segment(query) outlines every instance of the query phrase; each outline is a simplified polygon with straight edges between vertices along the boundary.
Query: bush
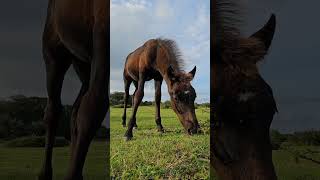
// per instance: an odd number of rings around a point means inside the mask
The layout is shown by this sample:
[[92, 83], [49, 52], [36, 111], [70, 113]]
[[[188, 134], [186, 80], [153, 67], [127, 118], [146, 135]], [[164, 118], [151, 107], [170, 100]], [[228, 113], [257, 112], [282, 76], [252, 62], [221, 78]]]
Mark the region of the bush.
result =
[[[116, 105], [111, 106], [114, 108], [124, 108], [124, 104], [120, 104]], [[131, 108], [131, 104], [130, 106], [128, 103], [127, 108]]]
[[276, 150], [280, 149], [282, 143], [286, 141], [287, 141], [287, 139], [286, 135], [281, 134], [280, 132], [276, 130], [272, 130], [270, 134], [272, 149], [275, 150]]
[[295, 132], [294, 134], [289, 137], [289, 142], [290, 142], [297, 145], [302, 145], [315, 146], [319, 146], [320, 144], [320, 131], [311, 130], [309, 131], [299, 132]]
[[[6, 143], [5, 142], [5, 146], [10, 147], [45, 147], [45, 137], [43, 136], [32, 136], [28, 137], [18, 138], [10, 141]], [[69, 144], [69, 143], [65, 138], [61, 137], [56, 137], [56, 138], [55, 142], [54, 147], [61, 147], [68, 146]]]
[[171, 101], [166, 101], [162, 103], [161, 104], [161, 108], [167, 109], [171, 108]]

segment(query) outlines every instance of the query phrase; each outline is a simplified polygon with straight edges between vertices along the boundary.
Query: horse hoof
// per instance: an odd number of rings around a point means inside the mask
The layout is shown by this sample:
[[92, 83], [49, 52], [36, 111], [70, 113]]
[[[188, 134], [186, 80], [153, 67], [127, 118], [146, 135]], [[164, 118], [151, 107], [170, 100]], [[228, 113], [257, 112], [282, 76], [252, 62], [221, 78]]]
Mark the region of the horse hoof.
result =
[[48, 175], [47, 175], [44, 173], [40, 173], [38, 176], [38, 180], [52, 180], [52, 176]]
[[165, 132], [164, 129], [158, 129], [158, 131], [161, 135], [162, 134]]
[[128, 141], [132, 140], [132, 137], [125, 136], [124, 139], [125, 137], [125, 141]]
[[70, 176], [65, 177], [65, 179], [63, 180], [83, 180], [83, 176], [81, 175], [74, 177], [68, 177]]
[[40, 172], [38, 176], [38, 180], [52, 180], [52, 170], [50, 167], [49, 169], [45, 169]]
[[138, 127], [136, 126], [132, 128], [135, 130], [138, 130]]
[[126, 125], [126, 124], [122, 124], [122, 125], [125, 129]]

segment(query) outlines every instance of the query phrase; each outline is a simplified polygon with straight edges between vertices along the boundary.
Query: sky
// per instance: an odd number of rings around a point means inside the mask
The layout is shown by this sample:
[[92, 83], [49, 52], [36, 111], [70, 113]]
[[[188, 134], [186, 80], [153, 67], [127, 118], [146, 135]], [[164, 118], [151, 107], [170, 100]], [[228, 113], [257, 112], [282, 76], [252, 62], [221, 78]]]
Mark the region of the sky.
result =
[[[209, 102], [210, 96], [210, 67], [210, 0], [201, 0], [197, 1], [193, 0], [126, 0], [112, 0], [111, 7], [111, 40], [110, 44], [111, 48], [111, 79], [110, 88], [111, 92], [118, 91], [124, 91], [123, 78], [123, 71], [125, 60], [128, 54], [136, 49], [149, 39], [153, 39], [161, 37], [175, 40], [183, 56], [185, 63], [184, 71], [188, 72], [192, 70], [194, 66], [197, 66], [197, 71], [192, 84], [197, 93], [197, 97], [196, 102]], [[154, 100], [154, 86], [153, 80], [146, 83], [145, 90], [145, 95], [143, 100]], [[162, 100], [169, 100], [168, 91], [165, 83], [162, 84]], [[134, 89], [133, 84], [130, 91], [132, 95]]]
[[[297, 0], [242, 0], [247, 8], [246, 21], [243, 26], [244, 34], [248, 36], [264, 25], [271, 13], [275, 13], [278, 21], [276, 33], [269, 54], [259, 67], [263, 77], [273, 88], [279, 111], [273, 122], [272, 127], [287, 132], [299, 130], [320, 128], [320, 85], [319, 81], [320, 73], [320, 55], [319, 51], [320, 45], [320, 24], [316, 21], [320, 14], [319, 9], [320, 1], [316, 0], [301, 1]], [[197, 100], [206, 101], [209, 84], [208, 58], [209, 54], [207, 49], [209, 24], [203, 23], [208, 20], [209, 0], [188, 0], [172, 1], [168, 0], [150, 1], [136, 1], [116, 1], [112, 1], [111, 33], [111, 61], [112, 65], [111, 72], [111, 90], [124, 90], [121, 76], [124, 59], [128, 54], [148, 39], [161, 36], [176, 40], [187, 62], [186, 71], [190, 71], [197, 64], [197, 73], [193, 83], [198, 93]], [[45, 79], [45, 68], [42, 57], [41, 48], [41, 39], [46, 13], [47, 0], [12, 0], [0, 2], [0, 99], [13, 95], [22, 94], [29, 96], [46, 96]], [[80, 88], [80, 82], [71, 68], [65, 79], [62, 96], [63, 104], [72, 104]], [[153, 83], [148, 83], [147, 96], [153, 100]], [[167, 95], [167, 91], [164, 85], [163, 96]]]
[[264, 61], [259, 65], [261, 73], [265, 80], [270, 84], [273, 89], [274, 95], [278, 105], [279, 112], [273, 121], [272, 128], [278, 129], [284, 132], [290, 132], [308, 129], [320, 129], [320, 113], [319, 109], [320, 105], [320, 85], [319, 81], [320, 73], [320, 55], [319, 51], [320, 47], [320, 35], [319, 37], [320, 25], [316, 20], [320, 14], [319, 9], [320, 1], [314, 0], [310, 0], [306, 3], [298, 0], [257, 0], [253, 1], [245, 0], [241, 0], [246, 2], [245, 7], [247, 7], [246, 20], [243, 27], [244, 35], [248, 36], [263, 26], [267, 21], [271, 13], [275, 13], [277, 17], [277, 27], [275, 35], [269, 54]]

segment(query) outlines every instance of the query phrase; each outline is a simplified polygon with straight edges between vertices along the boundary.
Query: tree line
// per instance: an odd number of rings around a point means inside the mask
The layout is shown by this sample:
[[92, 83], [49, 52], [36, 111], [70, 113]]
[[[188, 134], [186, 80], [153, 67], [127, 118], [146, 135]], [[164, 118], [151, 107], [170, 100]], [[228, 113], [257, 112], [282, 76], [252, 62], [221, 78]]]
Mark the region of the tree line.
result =
[[[114, 92], [110, 94], [110, 106], [118, 108], [123, 108], [124, 104], [124, 92]], [[171, 101], [167, 100], [168, 101], [161, 102], [161, 108], [167, 109], [171, 108]], [[198, 104], [200, 103], [195, 103], [195, 108], [202, 107], [210, 108], [210, 103], [204, 103]], [[154, 101], [142, 101], [140, 105], [143, 106], [149, 106], [154, 105]], [[127, 106], [130, 107], [132, 106], [132, 95], [129, 95], [128, 102]]]
[[[6, 140], [14, 139], [19, 137], [32, 136], [44, 136], [46, 132], [46, 127], [45, 123], [43, 119], [45, 109], [47, 101], [47, 98], [39, 97], [28, 97], [21, 95], [15, 95], [17, 96], [12, 96], [4, 100], [0, 100], [0, 139], [8, 139]], [[72, 110], [72, 106], [68, 105], [64, 105], [64, 110], [57, 129], [57, 136], [66, 137], [68, 140], [70, 137], [70, 119]], [[108, 136], [109, 130], [104, 127], [100, 127], [102, 128], [96, 133], [96, 138], [107, 138]]]

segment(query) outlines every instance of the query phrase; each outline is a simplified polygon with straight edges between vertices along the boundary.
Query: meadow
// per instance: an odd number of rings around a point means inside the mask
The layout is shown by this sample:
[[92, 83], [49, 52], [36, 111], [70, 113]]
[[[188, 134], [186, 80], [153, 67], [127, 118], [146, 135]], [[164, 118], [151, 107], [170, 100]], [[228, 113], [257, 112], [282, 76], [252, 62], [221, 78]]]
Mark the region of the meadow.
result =
[[[204, 132], [203, 134], [191, 136], [185, 134], [183, 128], [177, 119], [175, 113], [170, 109], [162, 109], [162, 117], [163, 125], [166, 131], [164, 134], [158, 134], [154, 120], [154, 106], [141, 106], [138, 112], [137, 121], [139, 127], [134, 132], [134, 137], [132, 141], [126, 142], [123, 137], [126, 129], [122, 127], [121, 122], [122, 108], [111, 108], [111, 138], [110, 171], [108, 171], [108, 144], [104, 141], [94, 141], [89, 151], [84, 170], [84, 174], [85, 180], [100, 180], [109, 179], [109, 172], [114, 179], [209, 179], [209, 110], [206, 108], [200, 108], [196, 110], [197, 116]], [[5, 146], [6, 141], [0, 140], [0, 180], [35, 180], [41, 167], [44, 148], [14, 148]], [[279, 180], [320, 180], [320, 165], [304, 159], [298, 158], [287, 150], [281, 148], [273, 151], [273, 157], [275, 166]], [[59, 180], [63, 179], [68, 167], [67, 166], [69, 159], [69, 147], [55, 147], [53, 157], [54, 179]], [[309, 156], [316, 160], [320, 160], [320, 146], [290, 146], [288, 150], [293, 151], [302, 152], [306, 151], [315, 153]], [[213, 172], [210, 179], [217, 179]], [[132, 110], [129, 108], [128, 117]]]
[[[111, 176], [116, 179], [148, 179], [152, 178], [157, 179], [209, 179], [209, 158], [210, 152], [209, 135], [209, 108], [200, 108], [196, 110], [197, 117], [204, 133], [198, 135], [190, 136], [185, 133], [182, 126], [177, 118], [175, 113], [170, 109], [161, 109], [162, 124], [166, 132], [162, 134], [157, 132], [154, 118], [155, 112], [154, 106], [141, 106], [138, 111], [137, 118], [138, 129], [133, 131], [134, 135], [133, 140], [126, 142], [123, 136], [126, 130], [121, 124], [121, 119], [123, 108], [111, 108], [111, 157], [110, 161], [111, 165]], [[131, 111], [130, 107], [127, 116], [130, 117]]]
[[[122, 108], [111, 108], [111, 176], [116, 179], [209, 179], [209, 122], [209, 109], [201, 108], [196, 110], [197, 116], [205, 134], [189, 136], [184, 133], [183, 129], [174, 112], [170, 109], [161, 109], [162, 121], [166, 131], [163, 135], [157, 132], [154, 120], [154, 106], [141, 106], [138, 111], [137, 118], [138, 129], [134, 131], [134, 138], [131, 142], [126, 142], [123, 136], [126, 130], [121, 124]], [[274, 164], [279, 180], [320, 180], [320, 165], [304, 159], [297, 159], [293, 154], [286, 150], [281, 149], [273, 151]], [[317, 152], [311, 156], [315, 159], [320, 159], [320, 147], [312, 146], [295, 146], [290, 149], [292, 151], [302, 151], [307, 149]], [[217, 179], [214, 172], [211, 172], [211, 179]], [[130, 107], [127, 117], [130, 117], [131, 109]]]
[[[8, 148], [2, 143], [0, 146], [0, 180], [33, 180], [37, 179], [37, 176], [42, 165], [42, 159], [44, 152], [44, 148]], [[87, 180], [103, 180], [108, 179], [109, 175], [107, 170], [108, 154], [108, 147], [107, 142], [103, 141], [94, 141], [91, 146], [89, 151], [84, 169], [84, 178]], [[68, 167], [69, 157], [69, 147], [60, 147], [58, 148], [54, 148], [53, 159], [53, 168], [54, 180], [59, 180], [63, 179], [66, 173]]]

